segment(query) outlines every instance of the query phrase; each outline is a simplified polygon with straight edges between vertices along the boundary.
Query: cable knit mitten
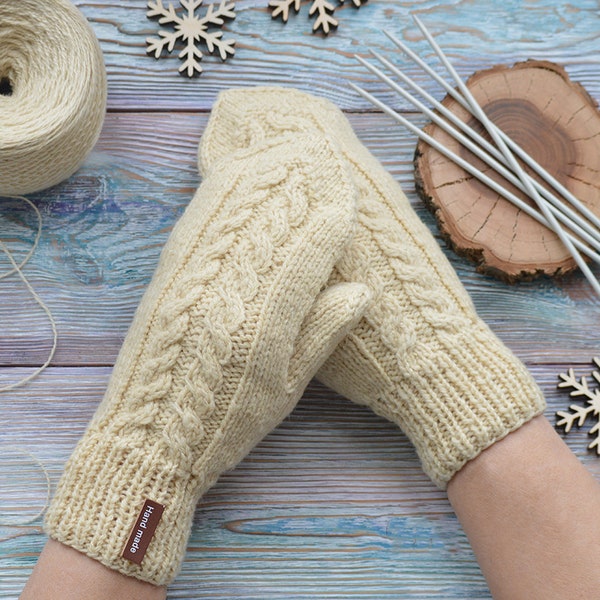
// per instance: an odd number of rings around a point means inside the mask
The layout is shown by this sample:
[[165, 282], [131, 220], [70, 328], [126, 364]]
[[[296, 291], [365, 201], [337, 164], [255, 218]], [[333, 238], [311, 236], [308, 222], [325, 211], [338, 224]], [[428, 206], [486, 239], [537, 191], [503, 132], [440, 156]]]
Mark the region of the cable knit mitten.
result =
[[355, 191], [332, 144], [318, 136], [295, 136], [293, 140], [274, 140], [229, 155], [211, 170], [172, 232], [119, 355], [104, 400], [71, 457], [47, 515], [46, 529], [50, 536], [123, 573], [156, 584], [166, 584], [176, 575], [184, 554], [196, 503], [222, 472], [233, 467], [270, 431], [290, 413], [311, 377], [341, 339], [360, 320], [371, 295], [364, 284], [327, 285], [332, 269], [351, 237], [355, 220]]
[[[249, 147], [277, 135], [314, 133], [334, 139], [346, 160], [354, 183], [359, 190], [357, 230], [351, 245], [337, 265], [332, 281], [362, 281], [370, 287], [375, 298], [358, 326], [348, 335], [317, 374], [319, 379], [340, 393], [398, 424], [413, 442], [427, 474], [442, 489], [467, 461], [544, 410], [543, 396], [521, 362], [501, 343], [475, 312], [472, 302], [428, 229], [423, 225], [396, 182], [358, 140], [343, 114], [331, 103], [293, 90], [278, 88], [258, 88], [251, 90], [234, 90], [222, 93], [213, 110], [214, 117], [203, 149], [212, 149], [201, 156], [201, 169], [211, 170], [211, 157], [241, 147]], [[218, 153], [211, 150], [220, 142]]]

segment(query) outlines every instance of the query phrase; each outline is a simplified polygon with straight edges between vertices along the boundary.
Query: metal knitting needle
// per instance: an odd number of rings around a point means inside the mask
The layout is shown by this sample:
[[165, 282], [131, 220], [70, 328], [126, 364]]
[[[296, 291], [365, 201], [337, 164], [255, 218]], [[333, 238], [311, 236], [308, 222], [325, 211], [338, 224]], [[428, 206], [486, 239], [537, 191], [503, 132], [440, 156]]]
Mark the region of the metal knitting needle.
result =
[[[600, 218], [591, 211], [580, 201], [564, 186], [508, 136], [500, 129], [493, 125], [496, 129], [498, 133], [516, 154], [545, 181], [582, 213], [588, 219], [597, 227], [600, 228]], [[400, 40], [387, 30], [383, 30], [384, 34], [417, 65], [419, 66], [437, 82], [440, 86], [464, 108], [470, 113], [473, 114], [467, 101], [463, 98], [459, 92], [449, 84], [434, 70]]]
[[507, 160], [511, 169], [518, 175], [530, 196], [549, 223], [551, 228], [566, 247], [581, 270], [598, 295], [600, 296], [600, 284], [571, 241], [570, 237], [564, 231], [553, 214], [528, 179], [523, 169], [499, 134], [497, 129], [488, 118], [458, 74], [447, 59], [442, 51], [426, 28], [414, 14], [413, 18], [425, 36], [440, 60], [457, 85], [463, 97], [467, 100], [475, 116], [483, 125]]
[[[434, 107], [488, 151], [487, 153], [478, 145], [463, 135], [437, 114], [431, 110], [408, 92], [399, 86], [379, 69], [356, 54], [356, 59], [368, 69], [422, 112], [435, 123], [490, 166], [511, 183], [523, 192], [527, 193], [526, 188], [514, 174], [503, 166], [506, 162], [503, 156], [498, 150], [442, 105], [432, 98], [428, 97], [433, 103]], [[599, 232], [592, 227], [577, 214], [540, 186], [543, 191], [547, 192], [558, 205], [549, 207], [559, 220], [596, 249], [600, 251], [600, 241]], [[394, 67], [385, 58], [373, 53], [384, 65]], [[413, 84], [417, 91], [421, 91], [426, 96], [430, 96], [416, 84]], [[394, 72], [402, 75], [402, 80], [409, 80], [404, 74]]]
[[[372, 55], [385, 66], [397, 77], [433, 105], [437, 111], [468, 135], [497, 160], [506, 166], [507, 162], [502, 153], [452, 112], [439, 102], [401, 71], [387, 59], [375, 51], [371, 51]], [[596, 228], [568, 206], [537, 181], [527, 175], [540, 194], [577, 224], [600, 244], [600, 228]], [[363, 65], [418, 108], [424, 112], [423, 105], [417, 101], [414, 97], [407, 93], [381, 71], [360, 57], [355, 55], [356, 59]], [[439, 117], [435, 114], [435, 117], [430, 117], [435, 123]], [[444, 127], [443, 120], [440, 126]]]
[[[444, 146], [434, 138], [430, 136], [399, 114], [366, 91], [352, 83], [348, 84], [363, 97], [372, 103], [434, 148], [495, 191], [543, 225], [549, 227], [545, 218], [532, 207], [513, 194], [465, 160]], [[595, 262], [600, 264], [600, 255], [594, 251], [578, 239], [566, 233], [573, 243], [577, 247]]]

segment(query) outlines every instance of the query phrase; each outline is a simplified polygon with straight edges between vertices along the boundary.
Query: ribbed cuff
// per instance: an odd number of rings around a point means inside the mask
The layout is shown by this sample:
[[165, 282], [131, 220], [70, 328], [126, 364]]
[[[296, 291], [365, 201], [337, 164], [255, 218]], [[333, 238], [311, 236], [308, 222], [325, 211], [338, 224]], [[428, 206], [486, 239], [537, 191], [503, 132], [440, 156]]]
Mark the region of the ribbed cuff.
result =
[[451, 478], [469, 461], [475, 458], [484, 450], [544, 411], [546, 405], [542, 392], [524, 366], [482, 321], [478, 320], [468, 330], [445, 336], [442, 331], [426, 347], [428, 352], [421, 351], [415, 362], [408, 358], [411, 373], [398, 388], [399, 400], [395, 403], [397, 409], [392, 417], [408, 435], [417, 449], [424, 470], [439, 488], [445, 489]]
[[[178, 572], [186, 549], [195, 507], [201, 490], [208, 488], [212, 482], [199, 482], [178, 466], [158, 438], [153, 442], [150, 436], [126, 437], [90, 432], [83, 437], [68, 463], [46, 517], [45, 530], [50, 537], [83, 553], [116, 571], [158, 585], [168, 584]], [[129, 559], [122, 557], [127, 547]]]

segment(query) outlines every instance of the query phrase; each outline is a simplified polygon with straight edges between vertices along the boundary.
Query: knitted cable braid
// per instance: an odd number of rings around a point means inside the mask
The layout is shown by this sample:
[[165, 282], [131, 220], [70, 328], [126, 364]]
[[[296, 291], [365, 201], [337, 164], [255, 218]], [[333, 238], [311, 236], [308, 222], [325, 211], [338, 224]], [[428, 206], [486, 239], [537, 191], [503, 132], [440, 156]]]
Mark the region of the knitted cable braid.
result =
[[[224, 471], [235, 466], [259, 440], [289, 414], [311, 377], [336, 345], [363, 314], [370, 296], [364, 284], [326, 285], [334, 265], [350, 238], [355, 218], [355, 192], [331, 143], [315, 136], [297, 136], [293, 139], [270, 140], [261, 146], [233, 153], [207, 176], [171, 234], [120, 353], [104, 399], [68, 463], [46, 519], [46, 530], [52, 537], [121, 572], [155, 584], [167, 584], [177, 572], [185, 550], [196, 502]], [[153, 537], [147, 530], [152, 522], [156, 529]]]
[[237, 148], [250, 147], [276, 136], [312, 133], [333, 139], [346, 160], [353, 183], [358, 189], [358, 226], [351, 245], [336, 266], [331, 281], [361, 281], [370, 287], [374, 300], [361, 322], [344, 340], [317, 374], [331, 388], [398, 424], [413, 442], [427, 474], [442, 489], [459, 469], [480, 452], [544, 410], [545, 403], [540, 391], [526, 370], [477, 315], [470, 299], [433, 237], [414, 212], [399, 186], [359, 141], [343, 114], [331, 103], [288, 88], [257, 88], [250, 90], [231, 90], [221, 94], [213, 110], [214, 117], [200, 156], [202, 172], [211, 172], [215, 159]]

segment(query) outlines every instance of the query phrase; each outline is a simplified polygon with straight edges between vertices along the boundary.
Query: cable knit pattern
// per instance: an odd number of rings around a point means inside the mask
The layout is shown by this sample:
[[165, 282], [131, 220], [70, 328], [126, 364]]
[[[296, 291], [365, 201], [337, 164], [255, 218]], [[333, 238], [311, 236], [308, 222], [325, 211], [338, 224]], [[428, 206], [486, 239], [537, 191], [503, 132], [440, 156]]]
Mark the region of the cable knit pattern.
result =
[[358, 189], [358, 225], [353, 241], [335, 268], [332, 281], [360, 281], [368, 285], [375, 297], [364, 318], [321, 368], [317, 377], [337, 391], [397, 423], [413, 441], [427, 475], [442, 489], [461, 466], [499, 439], [545, 409], [541, 392], [525, 369], [476, 314], [471, 301], [453, 269], [426, 227], [422, 223], [395, 181], [357, 139], [344, 115], [331, 103], [294, 90], [279, 88], [257, 88], [250, 90], [232, 90], [221, 94], [213, 111], [216, 115], [205, 135], [207, 139], [199, 156], [202, 171], [208, 173], [213, 168], [214, 158], [238, 148], [247, 147], [281, 135], [314, 133], [334, 140], [347, 163], [353, 183]]
[[[326, 285], [333, 268], [350, 238], [355, 220], [355, 190], [332, 143], [315, 135], [268, 140], [262, 145], [234, 152], [212, 169], [172, 232], [119, 355], [104, 400], [69, 461], [46, 519], [46, 530], [54, 538], [77, 549], [119, 571], [156, 584], [167, 584], [175, 575], [182, 560], [196, 502], [224, 470], [234, 467], [260, 439], [289, 414], [312, 375], [363, 314], [370, 295], [364, 284]], [[146, 498], [166, 507], [140, 566], [120, 556]]]

